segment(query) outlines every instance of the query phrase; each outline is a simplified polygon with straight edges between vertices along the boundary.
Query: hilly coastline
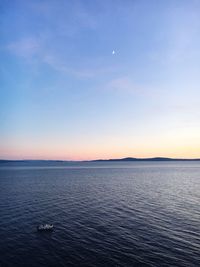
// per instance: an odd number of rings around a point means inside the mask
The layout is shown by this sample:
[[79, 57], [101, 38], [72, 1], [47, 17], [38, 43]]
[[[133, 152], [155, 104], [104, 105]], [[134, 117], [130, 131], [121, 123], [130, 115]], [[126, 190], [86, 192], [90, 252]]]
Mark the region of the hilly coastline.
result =
[[34, 164], [41, 163], [47, 163], [45, 164], [52, 163], [60, 163], [79, 162], [127, 162], [138, 161], [136, 162], [145, 161], [200, 161], [200, 158], [191, 159], [183, 158], [174, 158], [162, 157], [144, 158], [125, 157], [125, 158], [107, 159], [101, 159], [93, 160], [81, 161], [55, 160], [14, 160], [0, 159], [0, 164], [3, 163], [30, 163]]

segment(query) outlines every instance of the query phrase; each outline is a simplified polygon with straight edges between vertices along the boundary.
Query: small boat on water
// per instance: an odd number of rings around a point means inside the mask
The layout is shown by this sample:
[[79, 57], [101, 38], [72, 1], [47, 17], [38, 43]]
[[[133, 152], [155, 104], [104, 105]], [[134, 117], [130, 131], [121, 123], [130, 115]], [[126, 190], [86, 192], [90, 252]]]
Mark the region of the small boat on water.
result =
[[40, 231], [52, 231], [54, 227], [53, 224], [41, 224], [37, 226], [37, 230]]

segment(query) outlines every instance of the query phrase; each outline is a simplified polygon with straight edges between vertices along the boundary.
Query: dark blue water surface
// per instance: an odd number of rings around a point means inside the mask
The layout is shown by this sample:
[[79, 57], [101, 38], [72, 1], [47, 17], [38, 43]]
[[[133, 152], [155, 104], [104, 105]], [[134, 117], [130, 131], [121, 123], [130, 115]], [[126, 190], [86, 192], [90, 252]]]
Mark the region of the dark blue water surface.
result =
[[[100, 163], [77, 163], [67, 164], [62, 163], [41, 165], [1, 164], [0, 170], [0, 267], [63, 266], [150, 266], [154, 267], [167, 266], [200, 266], [200, 162], [121, 162]], [[51, 233], [39, 233], [35, 230], [37, 225], [46, 222], [55, 224], [55, 230]]]

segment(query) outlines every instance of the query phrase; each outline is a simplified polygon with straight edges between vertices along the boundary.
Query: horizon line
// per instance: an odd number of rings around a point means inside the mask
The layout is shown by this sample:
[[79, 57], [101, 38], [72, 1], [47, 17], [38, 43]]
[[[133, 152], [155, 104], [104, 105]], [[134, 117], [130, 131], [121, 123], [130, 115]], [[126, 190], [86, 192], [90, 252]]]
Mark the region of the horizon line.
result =
[[37, 159], [33, 158], [23, 159], [8, 159], [0, 158], [0, 161], [49, 161], [66, 162], [85, 162], [102, 161], [118, 161], [122, 160], [123, 161], [128, 160], [132, 161], [130, 160], [157, 160], [155, 159], [160, 160], [190, 160], [188, 161], [195, 160], [200, 160], [200, 157], [190, 158], [182, 158], [164, 157], [157, 156], [153, 157], [131, 157], [113, 158], [106, 158], [88, 159], [82, 160], [58, 159]]

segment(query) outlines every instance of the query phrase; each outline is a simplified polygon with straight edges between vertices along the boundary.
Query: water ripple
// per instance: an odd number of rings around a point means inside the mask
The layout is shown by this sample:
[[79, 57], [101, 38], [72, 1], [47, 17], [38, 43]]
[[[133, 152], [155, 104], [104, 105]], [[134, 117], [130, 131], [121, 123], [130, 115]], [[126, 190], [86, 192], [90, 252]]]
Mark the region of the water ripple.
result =
[[[1, 254], [0, 267], [28, 266], [32, 267], [41, 266], [85, 266], [89, 267], [114, 266], [146, 266], [159, 267], [166, 266], [195, 267], [200, 266], [200, 258], [199, 254], [200, 248], [200, 181], [199, 176], [200, 167], [199, 163], [188, 163], [115, 163], [94, 164], [82, 166], [33, 166], [0, 167], [0, 244]], [[55, 224], [55, 231], [51, 233], [40, 233], [36, 232], [36, 226], [43, 222], [49, 222]]]

